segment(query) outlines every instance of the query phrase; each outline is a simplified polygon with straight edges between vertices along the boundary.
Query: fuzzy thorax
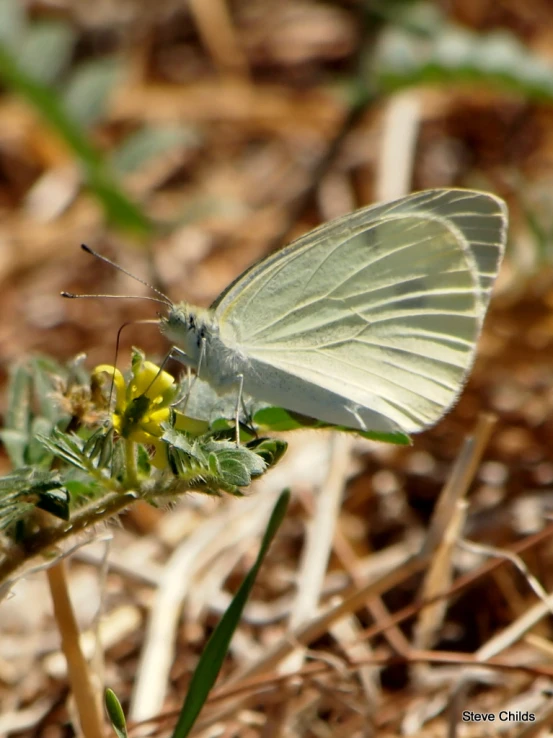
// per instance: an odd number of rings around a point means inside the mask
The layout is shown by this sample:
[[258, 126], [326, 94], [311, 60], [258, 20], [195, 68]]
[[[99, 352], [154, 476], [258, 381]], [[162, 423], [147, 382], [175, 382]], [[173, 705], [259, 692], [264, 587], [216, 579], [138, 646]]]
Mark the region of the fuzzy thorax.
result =
[[239, 374], [243, 372], [246, 360], [241, 353], [228, 345], [221, 338], [219, 326], [213, 311], [192, 306], [185, 303], [179, 303], [171, 308], [167, 316], [160, 318], [160, 331], [183, 355], [175, 357], [187, 366], [197, 371], [202, 353], [199, 376], [211, 384], [216, 391], [227, 391], [237, 384]]

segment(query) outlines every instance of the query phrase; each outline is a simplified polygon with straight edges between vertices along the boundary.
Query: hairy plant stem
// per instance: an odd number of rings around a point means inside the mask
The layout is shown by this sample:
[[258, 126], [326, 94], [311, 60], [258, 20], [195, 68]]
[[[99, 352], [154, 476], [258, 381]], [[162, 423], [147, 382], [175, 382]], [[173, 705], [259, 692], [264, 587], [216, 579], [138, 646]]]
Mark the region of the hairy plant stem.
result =
[[139, 495], [133, 490], [123, 492], [113, 492], [76, 512], [69, 521], [43, 528], [32, 535], [22, 544], [15, 545], [7, 550], [5, 557], [0, 563], [0, 594], [8, 578], [12, 581], [17, 577], [19, 569], [23, 569], [33, 558], [47, 555], [49, 550], [75, 535], [97, 524], [106, 520], [138, 499]]

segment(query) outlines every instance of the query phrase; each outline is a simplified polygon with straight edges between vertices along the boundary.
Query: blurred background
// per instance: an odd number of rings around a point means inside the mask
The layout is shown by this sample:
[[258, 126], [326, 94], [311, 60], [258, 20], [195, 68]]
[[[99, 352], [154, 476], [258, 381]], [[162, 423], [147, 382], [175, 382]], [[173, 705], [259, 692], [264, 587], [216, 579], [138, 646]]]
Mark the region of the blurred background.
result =
[[[64, 362], [85, 351], [87, 367], [113, 362], [117, 329], [126, 321], [156, 317], [156, 305], [140, 300], [63, 300], [59, 292], [149, 295], [148, 289], [79, 250], [83, 241], [177, 300], [207, 306], [244, 268], [320, 223], [361, 206], [424, 188], [458, 186], [489, 190], [507, 200], [511, 221], [507, 255], [489, 312], [474, 371], [458, 405], [439, 425], [416, 438], [411, 449], [398, 449], [365, 442], [348, 449], [347, 488], [338, 526], [350, 554], [332, 553], [331, 573], [350, 583], [358, 565], [424, 531], [437, 498], [464, 441], [484, 411], [499, 417], [469, 493], [468, 537], [502, 547], [544, 528], [553, 498], [553, 4], [545, 0], [373, 0], [162, 0], [0, 1], [0, 377], [3, 387], [13, 364], [41, 352]], [[152, 581], [143, 583], [122, 570], [114, 574], [104, 598], [108, 607], [131, 602], [135, 618], [108, 655], [109, 671], [123, 701], [129, 700], [157, 576], [179, 540], [231, 504], [236, 518], [252, 501], [203, 502], [192, 496], [176, 532], [157, 509], [126, 517], [120, 535], [128, 552], [127, 567], [152, 567]], [[0, 673], [5, 704], [13, 714], [41, 703], [44, 711], [9, 735], [72, 736], [66, 724], [64, 676], [44, 664], [56, 647], [45, 594], [43, 607], [22, 615], [23, 592], [11, 602], [5, 631], [12, 646], [0, 657], [16, 664]], [[303, 545], [304, 525], [333, 458], [327, 435], [303, 432], [290, 436], [289, 464], [274, 472], [273, 489], [289, 484], [296, 494], [283, 540], [258, 598], [263, 605], [292, 596], [295, 566]], [[525, 609], [533, 597], [524, 581], [504, 576], [501, 582], [485, 580], [451, 603], [436, 647], [472, 653]], [[176, 630], [166, 691], [155, 709], [179, 702], [195, 657], [243, 567], [237, 555], [200, 604], [188, 605]], [[408, 670], [390, 667], [377, 678], [381, 712], [370, 712], [373, 728], [397, 734], [401, 727], [393, 701], [399, 694], [407, 706]], [[154, 326], [131, 326], [123, 332], [119, 361], [124, 366], [133, 344], [156, 360], [168, 350]], [[347, 706], [330, 705], [328, 695], [294, 735], [324, 735], [315, 726], [346, 720]], [[282, 613], [263, 630], [254, 617], [242, 636], [250, 641], [235, 661], [267, 645], [284, 626]], [[533, 562], [546, 590], [551, 589], [550, 544], [544, 544]], [[84, 602], [96, 585], [90, 561], [74, 583]], [[390, 596], [389, 607], [410, 602], [417, 587], [411, 584]], [[257, 735], [254, 721], [246, 721], [227, 735]], [[36, 637], [34, 650], [20, 647], [31, 631]], [[535, 688], [530, 675], [512, 693]], [[551, 636], [550, 626], [542, 622], [541, 637]], [[132, 549], [142, 535], [147, 548]], [[2, 473], [9, 472], [7, 459], [1, 456]], [[237, 532], [242, 544], [256, 540]], [[26, 667], [34, 663], [32, 684]], [[84, 606], [83, 623], [92, 615]], [[374, 622], [366, 612], [360, 622]]]

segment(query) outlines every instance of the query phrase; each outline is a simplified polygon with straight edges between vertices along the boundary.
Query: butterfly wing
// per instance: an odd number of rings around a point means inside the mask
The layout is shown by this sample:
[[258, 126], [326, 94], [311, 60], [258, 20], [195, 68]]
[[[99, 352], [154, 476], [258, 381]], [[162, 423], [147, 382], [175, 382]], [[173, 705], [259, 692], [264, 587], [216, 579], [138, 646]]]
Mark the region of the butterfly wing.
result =
[[247, 359], [252, 370], [244, 374], [244, 389], [252, 394], [331, 423], [344, 424], [344, 417], [363, 430], [399, 430], [413, 433], [436, 422], [456, 400], [472, 364], [477, 340], [504, 249], [507, 219], [505, 204], [493, 195], [471, 191], [446, 189], [425, 191], [386, 204], [362, 209], [323, 225], [251, 268], [227, 289], [213, 305], [223, 343]]

